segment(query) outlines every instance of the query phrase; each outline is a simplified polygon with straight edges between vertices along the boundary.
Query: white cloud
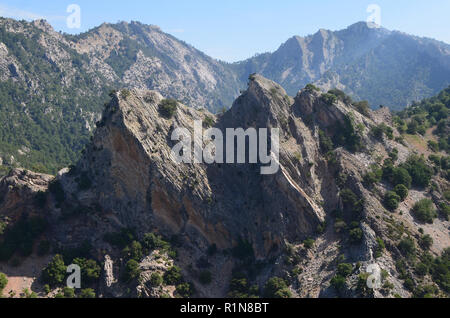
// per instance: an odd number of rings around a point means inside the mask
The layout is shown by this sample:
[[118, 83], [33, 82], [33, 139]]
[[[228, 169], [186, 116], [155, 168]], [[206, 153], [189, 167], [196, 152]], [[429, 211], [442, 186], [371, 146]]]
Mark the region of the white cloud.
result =
[[47, 16], [43, 15], [33, 12], [24, 10], [17, 8], [7, 6], [0, 4], [0, 16], [4, 17], [13, 18], [17, 20], [33, 20], [44, 19], [48, 21], [52, 21], [63, 20], [67, 18], [64, 16]]
[[0, 16], [12, 18], [20, 20], [22, 19], [25, 20], [30, 20], [45, 19], [45, 17], [39, 14], [32, 12], [15, 8], [9, 7], [4, 5], [0, 5]]

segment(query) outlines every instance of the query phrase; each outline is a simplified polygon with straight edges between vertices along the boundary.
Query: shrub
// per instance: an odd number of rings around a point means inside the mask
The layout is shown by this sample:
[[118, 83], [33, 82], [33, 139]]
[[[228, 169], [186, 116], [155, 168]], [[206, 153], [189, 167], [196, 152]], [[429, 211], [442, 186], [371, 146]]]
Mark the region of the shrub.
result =
[[377, 258], [381, 257], [382, 253], [385, 249], [385, 245], [384, 241], [380, 238], [376, 238], [377, 243], [377, 247], [376, 248], [374, 257]]
[[149, 281], [151, 286], [153, 287], [157, 287], [161, 285], [163, 282], [163, 277], [158, 273], [155, 272], [151, 274], [150, 281]]
[[303, 241], [303, 244], [306, 249], [310, 249], [314, 246], [315, 240], [311, 238], [308, 238]]
[[426, 250], [430, 249], [433, 244], [433, 240], [431, 236], [428, 234], [425, 235], [420, 238], [420, 239], [419, 243], [422, 248]]
[[166, 242], [168, 241], [163, 240], [162, 236], [156, 235], [153, 233], [148, 233], [144, 235], [143, 242], [144, 247], [145, 247], [151, 250], [160, 249], [169, 249], [170, 247], [170, 243]]
[[382, 175], [382, 170], [376, 168], [371, 171], [370, 171], [363, 177], [363, 181], [366, 187], [371, 188], [377, 183], [381, 181]]
[[80, 298], [96, 298], [96, 294], [94, 290], [90, 288], [85, 289], [81, 290], [80, 294]]
[[412, 184], [419, 187], [426, 187], [429, 185], [431, 178], [433, 174], [433, 169], [426, 164], [424, 158], [413, 155], [412, 154], [402, 166], [407, 170], [409, 174], [412, 178]]
[[351, 243], [357, 243], [361, 242], [361, 241], [363, 237], [363, 231], [358, 227], [356, 228], [354, 228], [349, 231], [349, 238]]
[[100, 266], [98, 264], [95, 260], [82, 258], [76, 258], [73, 260], [73, 264], [76, 264], [80, 266], [81, 272], [82, 281], [87, 284], [91, 284], [97, 282], [100, 276], [101, 270]]
[[277, 277], [272, 277], [267, 281], [265, 285], [264, 292], [265, 297], [270, 298], [289, 298], [292, 296], [287, 284], [285, 280], [281, 278]]
[[213, 118], [209, 116], [205, 116], [203, 123], [203, 127], [205, 128], [209, 128], [213, 126], [215, 123]]
[[183, 283], [176, 286], [176, 290], [178, 294], [185, 298], [189, 298], [194, 293], [194, 289], [192, 284], [190, 283]]
[[51, 286], [58, 286], [62, 284], [66, 275], [66, 269], [62, 255], [58, 254], [56, 255], [55, 255], [51, 262], [45, 267], [42, 273], [42, 276], [43, 282], [48, 284]]
[[413, 239], [409, 238], [404, 238], [406, 239], [401, 240], [398, 246], [399, 249], [402, 254], [407, 257], [413, 257], [415, 254], [416, 248]]
[[412, 178], [407, 170], [401, 167], [397, 167], [399, 168], [394, 168], [392, 172], [392, 176], [391, 183], [395, 186], [401, 184], [405, 185], [409, 190], [410, 186], [411, 188]]
[[408, 189], [405, 185], [401, 184], [397, 184], [399, 185], [395, 186], [394, 191], [400, 198], [401, 201], [403, 201], [407, 198], [408, 194]]
[[319, 91], [321, 90], [314, 85], [312, 84], [307, 84], [305, 87], [305, 89], [311, 92], [314, 91]]
[[415, 203], [412, 210], [414, 216], [420, 221], [426, 223], [433, 223], [434, 218], [438, 215], [437, 214], [433, 207], [433, 202], [429, 199], [423, 199]]
[[404, 286], [407, 290], [412, 292], [414, 290], [415, 286], [415, 284], [413, 280], [409, 277], [405, 279], [403, 284]]
[[350, 96], [347, 95], [341, 90], [335, 88], [330, 90], [329, 89], [328, 93], [333, 95], [337, 97], [336, 98], [342, 101], [347, 104], [351, 104], [353, 102]]
[[332, 105], [337, 101], [337, 97], [335, 95], [327, 93], [325, 93], [321, 95], [321, 98], [324, 103], [328, 105]]
[[346, 263], [342, 263], [338, 265], [337, 270], [338, 275], [343, 276], [341, 277], [346, 277], [350, 276], [353, 270], [353, 268], [352, 264]]
[[330, 282], [333, 287], [337, 290], [341, 290], [345, 287], [346, 283], [346, 281], [345, 277], [339, 276], [341, 275], [337, 275], [333, 277]]
[[8, 282], [8, 280], [5, 274], [0, 272], [0, 297], [2, 294], [3, 290], [6, 286]]
[[124, 278], [126, 281], [130, 281], [136, 279], [140, 276], [141, 272], [141, 270], [137, 261], [133, 259], [130, 259], [126, 264], [125, 269]]
[[387, 209], [391, 211], [395, 211], [398, 207], [400, 200], [401, 202], [401, 198], [396, 192], [390, 191], [388, 191], [385, 196], [384, 199], [384, 203]]
[[164, 281], [166, 285], [175, 285], [181, 282], [182, 278], [181, 269], [177, 266], [171, 266], [164, 274]]
[[168, 119], [172, 118], [175, 114], [178, 106], [178, 102], [176, 100], [172, 99], [165, 99], [163, 100], [162, 100], [158, 107], [158, 109], [161, 115], [166, 118]]
[[319, 141], [321, 150], [325, 153], [327, 153], [333, 150], [334, 146], [332, 141], [330, 137], [326, 135], [325, 131], [319, 130]]
[[370, 115], [369, 110], [370, 110], [370, 106], [368, 102], [369, 101], [358, 101], [360, 102], [353, 103], [353, 105], [359, 113], [364, 114], [362, 115], [368, 116]]
[[427, 144], [428, 144], [428, 148], [432, 151], [434, 152], [438, 152], [439, 150], [439, 144], [437, 142], [430, 140], [429, 140]]
[[426, 275], [428, 272], [428, 266], [426, 264], [422, 263], [418, 263], [415, 267], [415, 271], [418, 275], [422, 277]]
[[129, 254], [128, 256], [132, 259], [139, 261], [142, 259], [143, 255], [143, 251], [141, 243], [140, 243], [137, 241], [133, 241], [130, 246], [129, 249]]
[[343, 189], [340, 193], [340, 196], [342, 200], [345, 209], [358, 214], [362, 212], [363, 206], [363, 201], [358, 199], [357, 195], [350, 189], [346, 188], [347, 189]]
[[75, 289], [73, 288], [68, 287], [64, 287], [63, 290], [64, 299], [65, 298], [75, 298]]

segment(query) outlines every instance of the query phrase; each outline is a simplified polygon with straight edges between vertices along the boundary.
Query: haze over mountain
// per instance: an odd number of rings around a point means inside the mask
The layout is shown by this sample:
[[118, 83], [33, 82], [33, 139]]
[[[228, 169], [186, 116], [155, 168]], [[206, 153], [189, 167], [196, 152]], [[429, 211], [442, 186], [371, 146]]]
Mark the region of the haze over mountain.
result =
[[308, 83], [314, 82], [319, 86], [326, 89], [338, 88], [343, 90], [355, 99], [366, 100], [374, 107], [384, 105], [395, 110], [402, 109], [410, 103], [435, 94], [450, 84], [450, 45], [430, 39], [420, 38], [395, 31], [390, 31], [383, 28], [369, 28], [365, 22], [359, 22], [343, 30], [335, 32], [321, 29], [313, 35], [305, 37], [294, 36], [284, 43], [276, 52], [263, 54], [238, 63], [242, 81], [247, 73], [259, 73], [282, 85], [290, 95], [295, 95], [297, 91]]
[[412, 101], [431, 96], [450, 84], [450, 50], [448, 44], [381, 29], [369, 29], [365, 23], [357, 23], [344, 30], [335, 32], [322, 30], [311, 36], [291, 38], [275, 52], [262, 54], [241, 62], [230, 64], [216, 60], [154, 26], [145, 25], [138, 22], [111, 24], [105, 24], [77, 36], [56, 33], [49, 24], [42, 20], [31, 23], [0, 18], [0, 157], [5, 164], [23, 166], [52, 173], [74, 161], [86, 143], [101, 113], [101, 106], [111, 89], [130, 88], [156, 89], [165, 96], [179, 100], [189, 106], [207, 109], [215, 113], [230, 106], [240, 89], [245, 88], [249, 74], [255, 72], [279, 83], [293, 96], [308, 83], [313, 82], [321, 88], [341, 88], [355, 99], [368, 100], [374, 108], [382, 104], [400, 110]]

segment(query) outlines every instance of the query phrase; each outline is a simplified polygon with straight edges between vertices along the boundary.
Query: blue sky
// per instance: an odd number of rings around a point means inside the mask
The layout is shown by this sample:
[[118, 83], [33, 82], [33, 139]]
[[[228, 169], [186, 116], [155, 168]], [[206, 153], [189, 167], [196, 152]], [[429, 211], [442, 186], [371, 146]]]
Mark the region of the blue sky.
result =
[[[420, 36], [426, 36], [450, 43], [450, 0], [334, 0], [313, 1], [309, 0], [131, 0], [125, 1], [107, 0], [0, 0], [0, 16], [29, 20], [39, 17], [44, 17], [58, 30], [70, 33], [80, 33], [105, 22], [129, 21], [133, 20], [160, 26], [165, 31], [189, 43], [213, 57], [231, 62], [244, 59], [258, 53], [276, 50], [282, 42], [294, 35], [306, 35], [311, 34], [322, 28], [333, 30], [338, 30], [358, 21], [365, 21], [372, 14], [367, 12], [369, 4], [377, 4], [380, 9], [381, 26]], [[81, 29], [67, 29], [66, 19], [69, 14], [66, 10], [69, 4], [78, 4], [81, 10]]]

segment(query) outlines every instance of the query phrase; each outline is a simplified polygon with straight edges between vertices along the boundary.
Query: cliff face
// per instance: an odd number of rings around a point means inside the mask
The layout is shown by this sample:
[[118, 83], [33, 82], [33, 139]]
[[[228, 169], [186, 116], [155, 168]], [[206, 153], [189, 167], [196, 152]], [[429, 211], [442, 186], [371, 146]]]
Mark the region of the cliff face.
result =
[[[169, 259], [154, 251], [140, 258], [140, 283], [132, 286], [138, 294], [150, 297], [161, 296], [163, 292], [149, 287], [148, 283], [153, 272], [164, 272], [174, 264], [180, 266], [185, 277], [196, 286], [197, 296], [225, 296], [229, 290], [232, 268], [248, 261], [235, 255], [234, 251], [243, 245], [261, 269], [252, 280], [262, 288], [269, 277], [279, 276], [287, 279], [292, 296], [303, 297], [365, 296], [360, 281], [368, 266], [375, 263], [387, 272], [385, 279], [389, 284], [390, 290], [379, 289], [369, 295], [377, 297], [412, 296], [402, 283], [404, 278], [395, 263], [404, 256], [398, 242], [408, 236], [413, 241], [419, 256], [421, 236], [428, 233], [434, 240], [429, 252], [436, 257], [448, 246], [448, 220], [437, 218], [432, 225], [418, 223], [411, 213], [412, 206], [420, 198], [430, 198], [437, 202], [442, 198], [441, 194], [423, 189], [412, 189], [408, 198], [398, 207], [399, 213], [388, 212], [383, 204], [384, 194], [392, 188], [389, 184], [381, 183], [372, 190], [363, 184], [363, 176], [396, 148], [400, 164], [416, 150], [410, 145], [386, 138], [376, 139], [371, 132], [372, 127], [382, 124], [391, 125], [391, 114], [386, 108], [361, 114], [351, 105], [338, 100], [331, 100], [319, 91], [310, 87], [300, 91], [295, 98], [289, 97], [281, 86], [259, 75], [251, 75], [247, 89], [234, 103], [230, 110], [219, 116], [187, 107], [178, 102], [172, 117], [160, 109], [167, 101], [158, 92], [137, 89], [115, 93], [105, 109], [92, 139], [77, 165], [60, 173], [56, 179], [59, 189], [59, 196], [54, 181], [42, 213], [49, 221], [48, 235], [59, 247], [76, 246], [88, 239], [97, 260], [105, 260], [103, 278], [99, 291], [106, 296], [121, 296], [131, 284], [116, 281], [124, 265], [122, 252], [105, 239], [105, 234], [128, 228], [134, 229], [138, 238], [149, 232], [157, 232], [166, 237], [178, 237], [177, 259]], [[279, 128], [279, 167], [274, 174], [261, 175], [261, 164], [175, 163], [171, 150], [177, 142], [170, 139], [175, 129], [184, 128], [193, 133], [194, 122], [199, 120], [222, 131], [228, 128]], [[23, 213], [34, 201], [36, 191], [45, 190], [50, 180], [49, 176], [15, 171], [0, 181], [4, 196], [0, 210], [1, 215]], [[330, 282], [343, 260], [354, 268], [345, 279], [347, 287], [337, 291]], [[198, 273], [206, 266], [214, 275], [210, 286], [199, 283]], [[436, 176], [432, 180], [444, 190], [449, 184]], [[418, 283], [423, 280], [411, 269], [407, 274]], [[164, 287], [164, 293], [174, 295], [174, 287]], [[325, 137], [334, 141], [335, 147], [330, 148]], [[222, 253], [209, 253], [212, 247]], [[380, 239], [385, 246], [380, 250]], [[342, 233], [351, 233], [349, 238]]]
[[[162, 98], [157, 92], [134, 90], [125, 100], [119, 95], [115, 96], [105, 111], [100, 126], [77, 169], [79, 173], [91, 176], [94, 185], [88, 190], [77, 193], [77, 198], [85, 204], [99, 203], [103, 210], [113, 213], [123, 226], [137, 228], [143, 232], [156, 228], [169, 235], [181, 234], [204, 249], [213, 244], [222, 249], [231, 248], [241, 239], [251, 242], [258, 258], [265, 259], [279, 252], [285, 240], [302, 240], [313, 234], [318, 224], [323, 221], [325, 213], [321, 205], [323, 185], [314, 183], [315, 169], [304, 166], [296, 161], [294, 153], [303, 152], [322, 165], [317, 147], [310, 133], [304, 137], [301, 120], [290, 115], [291, 100], [281, 87], [261, 77], [257, 77], [250, 82], [248, 91], [236, 101], [231, 111], [218, 118], [206, 112], [201, 112], [179, 105], [173, 118], [167, 120], [157, 111]], [[275, 175], [261, 175], [258, 164], [178, 164], [171, 159], [171, 148], [176, 144], [170, 140], [173, 129], [186, 128], [192, 132], [195, 120], [204, 120], [208, 117], [215, 121], [215, 126], [225, 132], [225, 128], [279, 128], [281, 132], [280, 168]], [[303, 178], [308, 172], [312, 175], [308, 178]], [[310, 142], [309, 146], [304, 143], [305, 138]], [[293, 137], [292, 132], [299, 136]], [[69, 179], [63, 182], [70, 183]]]

